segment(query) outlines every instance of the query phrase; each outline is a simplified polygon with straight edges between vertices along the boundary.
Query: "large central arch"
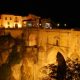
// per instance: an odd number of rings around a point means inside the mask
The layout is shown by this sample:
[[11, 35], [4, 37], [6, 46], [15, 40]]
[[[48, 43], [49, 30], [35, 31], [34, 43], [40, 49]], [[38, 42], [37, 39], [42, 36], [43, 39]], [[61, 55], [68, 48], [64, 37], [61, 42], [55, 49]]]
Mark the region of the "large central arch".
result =
[[67, 57], [67, 54], [65, 50], [65, 49], [55, 46], [56, 47], [52, 47], [48, 52], [47, 59], [47, 64], [54, 64], [52, 63], [56, 64], [56, 56], [59, 51], [63, 56], [66, 61]]

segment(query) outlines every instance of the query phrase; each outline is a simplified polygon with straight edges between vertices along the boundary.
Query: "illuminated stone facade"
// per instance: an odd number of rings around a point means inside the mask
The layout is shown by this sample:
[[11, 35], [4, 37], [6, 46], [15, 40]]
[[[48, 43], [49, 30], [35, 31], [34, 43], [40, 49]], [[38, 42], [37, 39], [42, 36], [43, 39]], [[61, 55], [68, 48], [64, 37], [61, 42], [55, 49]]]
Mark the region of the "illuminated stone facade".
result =
[[[60, 51], [63, 55], [65, 58], [66, 59], [68, 57], [72, 57], [70, 58], [74, 57], [74, 58], [80, 57], [80, 48], [79, 50], [80, 44], [80, 31], [71, 30], [57, 29], [50, 29], [52, 30], [48, 29], [34, 29], [28, 28], [28, 29], [26, 28], [24, 32], [25, 32], [25, 35], [26, 45], [30, 46], [34, 46], [36, 45], [40, 48], [39, 52], [42, 54], [41, 52], [44, 52], [45, 56], [43, 57], [47, 56], [46, 59], [50, 58], [51, 59], [49, 56], [52, 55], [51, 57], [54, 57], [55, 54], [56, 57], [57, 52]], [[9, 30], [11, 29], [6, 29], [5, 32], [6, 33], [10, 32], [13, 37], [17, 37], [21, 35], [23, 31], [23, 29], [17, 29]], [[54, 60], [50, 60], [52, 61], [50, 63], [54, 62]], [[74, 55], [72, 55], [73, 53]], [[75, 57], [73, 56], [75, 55]]]
[[[37, 28], [28, 28], [25, 26], [23, 26], [23, 20], [26, 24], [27, 22], [27, 20], [31, 20], [34, 25], [33, 27], [37, 26], [38, 28], [37, 22], [39, 25], [39, 19], [41, 18], [37, 17], [36, 17], [30, 14], [26, 17], [11, 15], [1, 15], [0, 20], [0, 26], [4, 28], [2, 29], [0, 29], [0, 35], [5, 35], [9, 33], [11, 34], [11, 36], [18, 39], [18, 38], [24, 40], [25, 42], [24, 46], [21, 47], [23, 48], [27, 48], [23, 50], [26, 50], [24, 51], [23, 52], [24, 56], [21, 61], [20, 64], [17, 64], [13, 66], [11, 66], [12, 76], [13, 76], [15, 80], [21, 80], [21, 78], [26, 80], [42, 80], [42, 77], [46, 76], [42, 74], [40, 70], [45, 66], [49, 64], [57, 64], [56, 60], [56, 56], [59, 51], [64, 57], [66, 61], [68, 57], [69, 58], [72, 60], [74, 60], [78, 58], [80, 62], [80, 32], [80, 31], [79, 31], [72, 29], [47, 29], [43, 28], [45, 29]], [[2, 57], [1, 61], [0, 59], [0, 64], [1, 64], [5, 63], [8, 57], [9, 53], [9, 51], [5, 51], [6, 54], [1, 53]], [[45, 19], [44, 21], [43, 19], [42, 22], [46, 23]], [[27, 28], [22, 28], [22, 27], [26, 27]], [[18, 47], [17, 50], [19, 49]], [[21, 71], [22, 68], [22, 73]], [[16, 20], [18, 19], [18, 21]], [[10, 80], [12, 80], [11, 78]], [[16, 18], [17, 16], [17, 19]], [[44, 27], [44, 24], [43, 25]], [[7, 29], [4, 29], [5, 28]], [[25, 36], [22, 36], [23, 35]], [[23, 75], [23, 78], [22, 77]]]
[[40, 22], [40, 17], [38, 16], [32, 15], [34, 14], [30, 14], [25, 18], [23, 20], [23, 27], [27, 27], [25, 26], [30, 27], [39, 27], [40, 25], [39, 26]]
[[28, 24], [27, 26], [28, 20], [29, 20], [33, 26], [32, 27], [36, 26], [37, 28], [39, 24], [39, 19], [41, 18], [32, 14], [30, 14], [27, 16], [21, 16], [8, 14], [3, 14], [1, 15], [0, 16], [0, 28], [20, 28], [28, 26]]
[[22, 26], [22, 16], [12, 15], [6, 14], [2, 14], [0, 18], [0, 27], [5, 28], [21, 28]]
[[[80, 61], [80, 47], [79, 49], [80, 45], [80, 31], [73, 30], [55, 29], [41, 29], [37, 28], [39, 29], [33, 28], [34, 29], [30, 28], [25, 28], [27, 29], [5, 29], [5, 34], [9, 32], [10, 32], [12, 36], [16, 38], [17, 37], [23, 38], [26, 42], [25, 46], [27, 46], [26, 49], [25, 54], [23, 55], [25, 55], [24, 59], [22, 63], [23, 63], [23, 68], [24, 66], [23, 72], [24, 72], [26, 80], [42, 80], [41, 77], [44, 76], [44, 75], [40, 73], [40, 69], [46, 65], [51, 64], [57, 64], [56, 61], [56, 54], [59, 52], [61, 52], [65, 59], [65, 61], [68, 57], [72, 59], [73, 60], [75, 60], [77, 57]], [[19, 73], [15, 72], [18, 70], [19, 72], [18, 67], [20, 70], [20, 66], [17, 65], [12, 68], [14, 77], [15, 77], [15, 80], [20, 80], [19, 74], [18, 76], [17, 74]], [[24, 33], [24, 36], [21, 37], [22, 33]]]
[[46, 29], [45, 28], [53, 29], [52, 28], [52, 26], [56, 27], [56, 26], [55, 22], [54, 24], [51, 23], [53, 22], [49, 19], [42, 18], [38, 16], [36, 16], [32, 14], [30, 14], [26, 16], [22, 16], [7, 14], [4, 14], [0, 15], [0, 28], [20, 28], [27, 27], [31, 27], [35, 28], [33, 27], [40, 28], [38, 27]]

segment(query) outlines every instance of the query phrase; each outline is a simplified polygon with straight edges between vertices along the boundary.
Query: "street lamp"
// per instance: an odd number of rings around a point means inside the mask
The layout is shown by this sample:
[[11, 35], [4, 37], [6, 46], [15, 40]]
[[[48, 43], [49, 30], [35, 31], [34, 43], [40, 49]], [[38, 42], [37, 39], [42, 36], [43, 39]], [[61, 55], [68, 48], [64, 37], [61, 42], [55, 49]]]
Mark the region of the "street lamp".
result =
[[65, 28], [67, 25], [68, 24], [64, 24]]
[[60, 25], [58, 22], [57, 26], [59, 27]]

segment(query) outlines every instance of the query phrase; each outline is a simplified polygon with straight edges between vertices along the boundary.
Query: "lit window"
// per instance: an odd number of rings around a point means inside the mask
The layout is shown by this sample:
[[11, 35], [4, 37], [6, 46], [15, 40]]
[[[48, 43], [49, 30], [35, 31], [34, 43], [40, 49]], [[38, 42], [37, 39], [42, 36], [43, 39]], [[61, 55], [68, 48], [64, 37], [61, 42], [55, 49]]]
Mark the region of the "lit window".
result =
[[8, 22], [8, 25], [10, 25], [10, 22]]
[[6, 23], [8, 24], [8, 28], [10, 28], [10, 22]]

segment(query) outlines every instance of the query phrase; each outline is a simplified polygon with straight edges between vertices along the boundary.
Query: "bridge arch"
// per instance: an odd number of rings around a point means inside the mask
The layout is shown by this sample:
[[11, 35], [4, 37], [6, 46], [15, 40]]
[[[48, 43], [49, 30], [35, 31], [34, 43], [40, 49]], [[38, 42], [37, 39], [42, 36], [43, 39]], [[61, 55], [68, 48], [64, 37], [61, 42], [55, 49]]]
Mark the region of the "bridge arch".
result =
[[65, 60], [67, 59], [67, 55], [65, 50], [59, 47], [53, 47], [48, 51], [47, 60], [47, 64], [56, 64], [56, 56], [59, 51], [63, 56]]

